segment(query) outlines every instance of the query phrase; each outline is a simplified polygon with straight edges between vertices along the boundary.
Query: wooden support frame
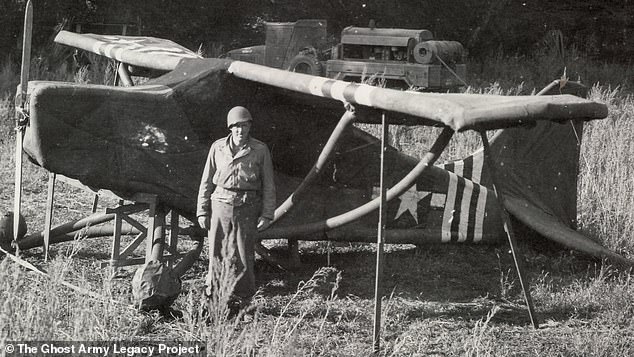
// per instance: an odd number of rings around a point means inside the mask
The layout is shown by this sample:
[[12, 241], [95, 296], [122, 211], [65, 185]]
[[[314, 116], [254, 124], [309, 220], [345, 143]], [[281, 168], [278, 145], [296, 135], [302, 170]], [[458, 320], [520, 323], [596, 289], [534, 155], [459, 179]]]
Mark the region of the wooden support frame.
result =
[[[174, 260], [182, 256], [177, 251], [179, 228], [178, 224], [179, 216], [175, 211], [171, 213], [170, 235], [165, 245], [165, 212], [163, 207], [159, 207], [157, 194], [138, 193], [133, 196], [132, 203], [126, 205], [124, 200], [119, 199], [117, 208], [106, 208], [106, 214], [114, 214], [114, 231], [112, 237], [112, 243], [110, 255], [110, 260], [99, 263], [101, 267], [109, 266], [116, 267], [141, 264], [150, 260], [167, 260], [171, 266]], [[48, 260], [49, 243], [52, 232], [52, 223], [54, 210], [55, 192], [55, 185], [58, 180], [83, 189], [88, 189], [75, 180], [49, 172], [45, 221], [43, 235], [44, 261]], [[124, 221], [141, 232], [122, 249], [121, 240]], [[130, 215], [142, 212], [147, 210], [149, 218], [147, 227]], [[145, 257], [132, 257], [133, 252], [148, 238]], [[96, 212], [100, 193], [95, 193], [92, 205], [92, 213]], [[104, 191], [105, 195], [116, 196], [108, 191]], [[163, 254], [164, 248], [168, 254]]]
[[[112, 243], [109, 260], [99, 263], [100, 267], [117, 267], [142, 264], [150, 260], [156, 260], [167, 261], [170, 266], [174, 265], [174, 261], [183, 255], [177, 251], [179, 230], [179, 216], [177, 212], [171, 211], [170, 231], [169, 236], [164, 235], [166, 227], [165, 220], [166, 212], [164, 207], [159, 206], [158, 198], [156, 194], [138, 193], [132, 197], [132, 203], [126, 204], [124, 200], [119, 199], [117, 208], [106, 208], [106, 214], [114, 214], [114, 231], [112, 237]], [[58, 180], [80, 188], [94, 192], [75, 180], [49, 172], [45, 224], [45, 228], [43, 232], [44, 248], [44, 260], [48, 260], [48, 248], [51, 234], [54, 205], [55, 185]], [[121, 246], [121, 238], [123, 234], [124, 221], [139, 231], [135, 238], [124, 247]], [[133, 253], [147, 237], [145, 257], [134, 257]], [[147, 227], [130, 215], [147, 211], [148, 219]], [[100, 194], [95, 192], [92, 205], [92, 213], [96, 212]], [[103, 194], [117, 198], [113, 193], [104, 190]]]
[[96, 212], [98, 208], [99, 199], [99, 195], [98, 194], [94, 194], [93, 201], [92, 209], [92, 213], [96, 213]]
[[[129, 215], [136, 213], [141, 212], [149, 208], [147, 203], [138, 203], [126, 205], [124, 201], [120, 199], [118, 207], [106, 209], [106, 213], [114, 213], [115, 217], [113, 237], [111, 251], [111, 259], [101, 263], [101, 267], [110, 266], [115, 267], [140, 264], [139, 258], [130, 258], [131, 255], [147, 236], [148, 230], [145, 226]], [[125, 221], [140, 231], [140, 232], [125, 248], [121, 249], [121, 230], [123, 221]]]
[[[179, 228], [178, 223], [179, 215], [172, 211], [170, 225], [170, 232], [166, 243], [165, 238], [165, 220], [166, 212], [159, 204], [157, 196], [152, 194], [137, 194], [133, 197], [134, 203], [126, 204], [120, 199], [118, 208], [106, 209], [106, 213], [115, 213], [115, 228], [112, 239], [111, 259], [100, 264], [101, 267], [118, 267], [142, 264], [151, 260], [167, 261], [169, 266], [173, 265], [175, 260], [181, 256], [177, 251]], [[123, 220], [141, 232], [122, 249], [121, 242], [121, 229]], [[148, 223], [144, 225], [130, 215], [147, 211]], [[146, 244], [144, 257], [133, 256], [134, 251], [146, 240]]]

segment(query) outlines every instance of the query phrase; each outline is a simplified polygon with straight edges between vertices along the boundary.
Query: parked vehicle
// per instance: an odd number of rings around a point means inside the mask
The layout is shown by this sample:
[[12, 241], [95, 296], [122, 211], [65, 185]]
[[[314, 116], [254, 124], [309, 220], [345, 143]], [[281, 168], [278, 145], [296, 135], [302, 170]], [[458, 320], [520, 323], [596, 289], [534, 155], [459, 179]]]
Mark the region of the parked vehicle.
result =
[[266, 22], [266, 37], [264, 45], [254, 46], [233, 50], [227, 53], [227, 57], [234, 59], [292, 71], [338, 79], [354, 81], [372, 77], [385, 80], [390, 84], [417, 88], [422, 90], [439, 91], [451, 90], [463, 85], [466, 74], [465, 53], [463, 46], [458, 41], [443, 41], [435, 40], [430, 30], [402, 29], [348, 26], [342, 30], [339, 43], [330, 47], [327, 42], [326, 21], [308, 19], [295, 22]]

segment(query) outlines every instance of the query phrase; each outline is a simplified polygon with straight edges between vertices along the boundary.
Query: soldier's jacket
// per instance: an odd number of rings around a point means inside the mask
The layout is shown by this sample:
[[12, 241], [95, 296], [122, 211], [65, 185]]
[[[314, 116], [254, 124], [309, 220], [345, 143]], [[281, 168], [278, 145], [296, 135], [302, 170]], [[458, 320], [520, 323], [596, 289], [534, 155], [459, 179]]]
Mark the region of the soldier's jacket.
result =
[[197, 216], [210, 216], [211, 200], [217, 200], [238, 206], [248, 202], [262, 201], [262, 217], [273, 219], [275, 207], [275, 196], [274, 175], [271, 157], [268, 147], [262, 142], [251, 137], [247, 144], [233, 157], [230, 146], [231, 135], [216, 141], [211, 145], [201, 180], [199, 191], [197, 207]]

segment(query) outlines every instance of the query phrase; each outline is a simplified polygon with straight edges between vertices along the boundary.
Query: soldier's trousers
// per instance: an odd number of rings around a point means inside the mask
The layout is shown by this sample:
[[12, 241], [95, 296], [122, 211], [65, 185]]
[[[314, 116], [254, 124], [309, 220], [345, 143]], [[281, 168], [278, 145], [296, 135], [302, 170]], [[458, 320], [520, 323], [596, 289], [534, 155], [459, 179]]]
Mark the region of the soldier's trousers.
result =
[[[208, 233], [210, 252], [209, 272], [207, 276], [207, 294], [212, 294], [213, 281], [214, 273], [214, 269], [219, 269], [218, 265], [214, 266], [214, 257], [222, 259], [231, 259], [234, 265], [235, 273], [240, 276], [233, 291], [234, 295], [243, 299], [250, 299], [255, 293], [254, 258], [254, 247], [257, 230], [257, 222], [261, 205], [259, 202], [247, 203], [237, 206], [218, 201], [211, 200], [211, 209], [210, 229]], [[233, 253], [231, 257], [222, 256], [228, 252]], [[226, 241], [226, 246], [223, 253], [223, 241]]]

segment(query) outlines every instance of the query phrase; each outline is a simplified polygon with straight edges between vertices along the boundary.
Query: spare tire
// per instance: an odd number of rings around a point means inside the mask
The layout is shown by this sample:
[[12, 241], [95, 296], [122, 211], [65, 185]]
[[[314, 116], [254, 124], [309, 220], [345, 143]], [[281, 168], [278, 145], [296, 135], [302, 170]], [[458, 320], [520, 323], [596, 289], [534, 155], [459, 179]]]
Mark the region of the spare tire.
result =
[[437, 57], [448, 63], [463, 63], [462, 58], [464, 51], [463, 45], [456, 41], [426, 41], [417, 44], [414, 48], [413, 52], [416, 62], [423, 64], [437, 64], [440, 62], [435, 58]]
[[322, 66], [320, 62], [314, 56], [310, 55], [299, 54], [292, 59], [289, 65], [288, 70], [294, 72], [308, 74], [318, 76], [322, 75]]

